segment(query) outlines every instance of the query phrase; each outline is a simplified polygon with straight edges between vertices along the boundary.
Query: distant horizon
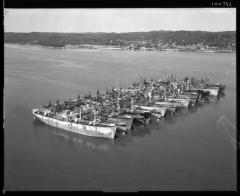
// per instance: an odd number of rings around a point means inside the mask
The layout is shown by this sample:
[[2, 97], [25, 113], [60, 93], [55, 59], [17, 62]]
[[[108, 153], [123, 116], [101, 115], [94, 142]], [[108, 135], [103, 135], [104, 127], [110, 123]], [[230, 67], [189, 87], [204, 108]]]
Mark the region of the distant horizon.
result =
[[108, 32], [104, 31], [94, 32], [54, 32], [42, 31], [38, 31], [22, 32], [4, 31], [4, 33], [64, 33], [68, 34], [75, 33], [83, 33], [81, 34], [88, 33], [113, 33], [117, 34], [126, 33], [142, 33], [157, 32], [161, 31], [170, 32], [178, 32], [182, 31], [193, 32], [209, 32], [213, 33], [228, 32], [236, 32], [236, 30], [231, 30], [215, 31], [198, 30], [152, 30], [148, 31], [138, 31], [122, 32]]

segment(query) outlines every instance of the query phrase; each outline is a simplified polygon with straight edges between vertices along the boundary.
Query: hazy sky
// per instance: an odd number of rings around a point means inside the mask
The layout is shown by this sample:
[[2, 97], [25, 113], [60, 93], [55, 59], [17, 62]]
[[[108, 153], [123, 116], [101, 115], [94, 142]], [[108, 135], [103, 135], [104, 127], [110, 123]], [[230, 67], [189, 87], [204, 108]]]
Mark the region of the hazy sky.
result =
[[129, 32], [140, 31], [163, 30], [192, 30], [215, 31], [236, 31], [236, 8], [203, 8], [165, 9], [147, 9], [143, 9], [5, 9], [4, 24], [4, 28], [5, 32]]

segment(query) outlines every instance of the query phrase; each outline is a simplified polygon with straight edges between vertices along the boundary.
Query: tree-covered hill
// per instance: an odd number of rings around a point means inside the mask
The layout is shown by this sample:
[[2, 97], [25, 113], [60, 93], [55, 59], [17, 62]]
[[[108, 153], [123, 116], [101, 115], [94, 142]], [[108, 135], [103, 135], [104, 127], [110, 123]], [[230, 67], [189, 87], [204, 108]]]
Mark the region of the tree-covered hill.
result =
[[126, 45], [133, 41], [151, 41], [157, 43], [161, 42], [164, 43], [173, 43], [178, 45], [199, 44], [199, 43], [211, 46], [221, 47], [225, 47], [231, 45], [235, 45], [236, 39], [236, 32], [234, 31], [215, 32], [199, 31], [152, 31], [148, 32], [142, 32], [120, 33], [50, 33], [42, 32], [22, 33], [4, 32], [4, 39], [5, 43], [20, 44], [35, 44], [44, 46], [63, 47], [67, 45], [91, 44], [94, 45]]

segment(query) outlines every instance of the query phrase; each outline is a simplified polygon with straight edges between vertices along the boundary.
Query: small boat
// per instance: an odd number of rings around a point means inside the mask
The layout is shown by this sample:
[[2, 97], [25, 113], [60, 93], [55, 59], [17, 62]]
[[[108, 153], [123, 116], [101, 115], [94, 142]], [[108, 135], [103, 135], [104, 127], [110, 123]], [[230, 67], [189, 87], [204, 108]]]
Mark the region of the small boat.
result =
[[210, 95], [217, 96], [219, 92], [219, 87], [208, 87], [204, 89], [201, 90], [208, 91], [210, 92]]
[[204, 101], [206, 98], [207, 100], [210, 94], [210, 92], [208, 91], [197, 89], [192, 89], [194, 88], [187, 90], [183, 93], [187, 93], [190, 92], [190, 93], [194, 92], [199, 94], [199, 99], [200, 101]]
[[[220, 88], [221, 87], [215, 86], [207, 86], [209, 87], [202, 88], [198, 88], [194, 89], [195, 90], [205, 92], [209, 92], [209, 95], [216, 96], [218, 95]], [[192, 89], [190, 89], [192, 90], [194, 90]]]
[[189, 93], [191, 92], [187, 92], [185, 93], [180, 94], [176, 97], [179, 98], [190, 98], [190, 101], [194, 103], [196, 103], [198, 100], [200, 96], [198, 93], [193, 93], [195, 92]]
[[150, 117], [151, 116], [151, 112], [148, 110], [134, 109], [135, 110], [131, 110], [125, 113], [132, 115], [130, 114], [136, 115], [140, 115], [145, 117], [146, 118]]
[[169, 107], [168, 107], [166, 112], [172, 113], [171, 114], [176, 112], [178, 108], [176, 107], [171, 106]]
[[162, 106], [168, 107], [166, 108], [173, 107], [178, 108], [176, 107], [182, 108], [183, 106], [183, 104], [179, 102], [171, 101], [157, 101], [153, 104], [157, 105]]
[[216, 87], [219, 88], [219, 91], [222, 92], [225, 90], [226, 87], [227, 86], [221, 83], [214, 83], [216, 84], [211, 84], [207, 85], [207, 88], [211, 88], [214, 87], [212, 88]]
[[112, 118], [110, 118], [106, 121], [104, 122], [112, 123], [116, 125], [116, 129], [117, 131], [126, 132], [128, 131], [126, 122], [121, 121], [118, 119]]
[[[108, 119], [119, 124], [119, 126], [125, 126], [126, 128], [126, 130], [130, 130], [132, 126], [133, 118], [131, 115], [117, 115], [115, 116], [109, 116], [109, 118]], [[126, 125], [123, 125], [124, 124]]]
[[152, 113], [150, 111], [144, 110], [135, 109], [133, 110], [126, 109], [125, 108], [124, 113], [132, 117], [133, 119], [132, 123], [137, 122], [143, 124], [145, 124], [147, 119], [149, 119], [151, 117]]
[[152, 112], [157, 113], [161, 113], [162, 116], [164, 116], [166, 111], [166, 107], [162, 106], [147, 106], [141, 105], [137, 105], [133, 107], [135, 107], [139, 108], [139, 109], [148, 111], [152, 113]]
[[144, 116], [140, 115], [135, 115], [133, 121], [134, 124], [138, 123], [142, 124], [146, 124], [146, 120]]
[[164, 116], [165, 115], [175, 113], [176, 111], [179, 107], [174, 105], [167, 104], [163, 105], [165, 104], [155, 104], [155, 103], [151, 106], [161, 107], [165, 107], [166, 109]]
[[171, 101], [179, 102], [183, 104], [183, 107], [189, 107], [190, 99], [191, 98], [173, 98], [169, 97], [168, 100]]
[[157, 118], [158, 119], [162, 118], [163, 116], [162, 117], [161, 113], [154, 113], [153, 111], [152, 116], [153, 116]]

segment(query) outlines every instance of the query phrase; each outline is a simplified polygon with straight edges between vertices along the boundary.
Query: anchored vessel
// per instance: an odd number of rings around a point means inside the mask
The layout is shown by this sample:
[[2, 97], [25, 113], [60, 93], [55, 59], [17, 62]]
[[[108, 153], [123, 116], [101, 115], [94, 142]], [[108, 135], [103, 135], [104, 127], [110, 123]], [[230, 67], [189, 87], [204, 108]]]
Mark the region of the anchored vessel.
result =
[[114, 138], [116, 131], [116, 125], [114, 124], [99, 123], [92, 121], [78, 120], [80, 119], [75, 120], [78, 122], [70, 122], [62, 120], [57, 119], [50, 116], [50, 112], [45, 112], [45, 116], [44, 114], [44, 110], [34, 109], [33, 108], [32, 113], [34, 117], [35, 118], [41, 121], [46, 124], [69, 131], [84, 135], [98, 137], [114, 139]]

